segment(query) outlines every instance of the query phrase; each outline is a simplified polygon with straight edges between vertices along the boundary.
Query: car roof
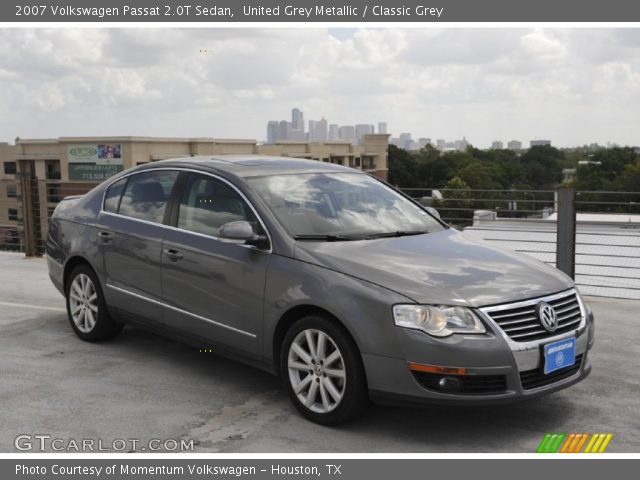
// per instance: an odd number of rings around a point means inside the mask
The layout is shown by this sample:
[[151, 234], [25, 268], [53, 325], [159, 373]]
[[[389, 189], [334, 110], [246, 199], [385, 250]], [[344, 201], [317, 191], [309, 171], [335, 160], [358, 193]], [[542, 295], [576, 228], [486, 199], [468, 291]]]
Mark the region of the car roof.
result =
[[197, 156], [158, 161], [146, 165], [147, 168], [160, 167], [170, 167], [193, 168], [205, 171], [219, 172], [221, 171], [230, 173], [239, 177], [252, 177], [304, 173], [364, 173], [352, 168], [320, 161], [300, 158], [258, 155], [215, 155], [213, 156]]

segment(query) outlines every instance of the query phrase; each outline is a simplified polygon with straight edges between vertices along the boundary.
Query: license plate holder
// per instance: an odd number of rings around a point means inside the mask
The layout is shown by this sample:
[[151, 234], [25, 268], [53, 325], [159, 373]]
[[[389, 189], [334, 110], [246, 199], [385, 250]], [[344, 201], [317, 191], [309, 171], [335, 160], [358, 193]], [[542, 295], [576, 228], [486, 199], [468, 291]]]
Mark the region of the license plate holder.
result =
[[575, 355], [576, 339], [574, 337], [561, 340], [544, 345], [544, 373], [545, 375], [561, 369], [575, 364]]

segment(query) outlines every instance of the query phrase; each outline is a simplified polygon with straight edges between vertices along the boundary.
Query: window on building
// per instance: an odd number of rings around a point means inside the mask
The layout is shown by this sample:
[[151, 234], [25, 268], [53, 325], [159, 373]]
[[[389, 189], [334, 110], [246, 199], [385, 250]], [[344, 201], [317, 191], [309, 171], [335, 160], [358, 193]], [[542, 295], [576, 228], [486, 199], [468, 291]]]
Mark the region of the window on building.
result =
[[8, 185], [7, 186], [7, 197], [10, 198], [16, 198], [17, 196], [17, 190], [16, 185], [12, 185], [10, 184]]
[[46, 178], [48, 179], [57, 180], [61, 179], [60, 164], [60, 160], [50, 160], [46, 162]]
[[17, 171], [16, 162], [9, 162], [5, 161], [4, 164], [4, 173], [8, 175], [15, 174], [16, 174]]
[[251, 209], [238, 193], [231, 187], [225, 183], [210, 177], [195, 174], [190, 177], [188, 185], [183, 194], [179, 208], [178, 227], [192, 231], [217, 237], [221, 226], [229, 222], [245, 220], [253, 224], [254, 230], [258, 229], [257, 220]]
[[60, 202], [63, 198], [63, 197], [60, 192], [60, 188], [57, 186], [50, 186], [47, 190], [47, 201], [52, 203], [56, 203]]
[[18, 210], [13, 208], [9, 208], [11, 209], [8, 209], [8, 219], [11, 221], [17, 221], [18, 219]]
[[171, 171], [155, 171], [141, 173], [130, 176], [119, 206], [118, 213], [123, 215], [156, 223], [162, 223], [168, 200], [179, 172]]

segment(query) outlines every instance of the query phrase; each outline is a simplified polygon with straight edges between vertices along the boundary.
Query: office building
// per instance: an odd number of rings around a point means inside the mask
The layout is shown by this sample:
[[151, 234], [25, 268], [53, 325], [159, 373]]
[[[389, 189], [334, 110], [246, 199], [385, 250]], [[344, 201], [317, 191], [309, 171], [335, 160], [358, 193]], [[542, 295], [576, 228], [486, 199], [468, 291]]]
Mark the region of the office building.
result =
[[542, 139], [538, 140], [531, 140], [530, 143], [530, 147], [541, 146], [551, 146], [551, 140], [547, 140]]
[[318, 121], [313, 120], [309, 120], [308, 125], [309, 125], [308, 132], [308, 140], [311, 142], [323, 142], [328, 140], [327, 120], [323, 118]]
[[328, 140], [330, 141], [334, 141], [339, 140], [339, 128], [337, 124], [331, 124], [329, 125], [328, 134]]
[[521, 142], [517, 140], [512, 140], [508, 142], [507, 147], [510, 150], [517, 151], [522, 150], [522, 142]]
[[42, 253], [49, 219], [57, 203], [66, 196], [85, 193], [96, 185], [118, 172], [148, 162], [193, 155], [254, 154], [285, 156], [310, 159], [338, 164], [366, 171], [382, 179], [387, 179], [387, 157], [388, 135], [364, 135], [361, 145], [343, 141], [310, 142], [302, 141], [277, 141], [271, 144], [258, 144], [256, 140], [233, 140], [206, 138], [105, 137], [66, 137], [50, 139], [18, 139], [14, 145], [0, 142], [0, 249], [24, 249], [25, 239], [32, 239]]
[[356, 138], [355, 135], [355, 130], [354, 126], [350, 125], [346, 126], [340, 126], [338, 129], [338, 136], [339, 140], [347, 141], [350, 142], [354, 142]]
[[298, 108], [293, 108], [292, 111], [292, 129], [295, 130], [302, 130], [304, 133], [304, 116], [302, 111]]

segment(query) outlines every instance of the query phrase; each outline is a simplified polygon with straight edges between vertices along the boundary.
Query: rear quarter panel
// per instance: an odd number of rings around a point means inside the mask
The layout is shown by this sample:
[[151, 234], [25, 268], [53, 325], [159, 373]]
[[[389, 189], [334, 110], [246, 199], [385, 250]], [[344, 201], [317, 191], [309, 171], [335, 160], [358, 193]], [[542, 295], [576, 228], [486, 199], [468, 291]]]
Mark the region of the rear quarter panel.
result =
[[49, 226], [46, 243], [46, 253], [49, 275], [56, 288], [63, 293], [64, 269], [70, 259], [74, 257], [81, 257], [93, 267], [101, 280], [102, 276], [102, 264], [97, 243], [97, 236], [95, 224], [102, 200], [102, 185], [83, 196], [67, 198], [60, 202], [53, 213]]

